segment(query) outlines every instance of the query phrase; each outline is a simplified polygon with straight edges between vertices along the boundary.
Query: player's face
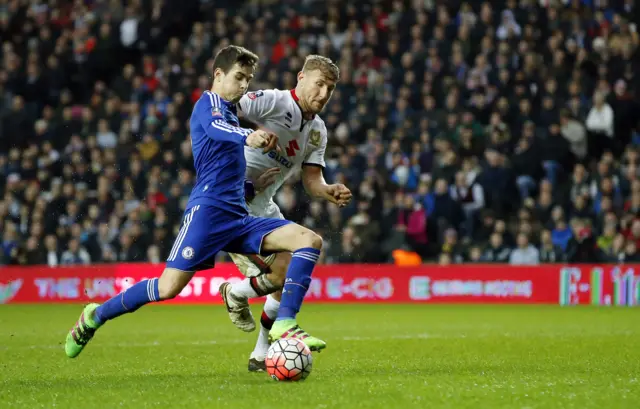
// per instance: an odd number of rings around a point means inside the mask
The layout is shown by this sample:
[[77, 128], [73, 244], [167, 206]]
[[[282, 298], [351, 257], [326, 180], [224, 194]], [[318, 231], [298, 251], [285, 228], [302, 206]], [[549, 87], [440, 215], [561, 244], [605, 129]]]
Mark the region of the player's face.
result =
[[298, 97], [304, 100], [306, 107], [311, 113], [316, 114], [320, 113], [324, 108], [330, 99], [336, 86], [336, 82], [330, 79], [320, 70], [314, 70], [305, 73], [301, 72], [299, 75], [300, 88], [302, 92]]
[[226, 74], [220, 70], [216, 70], [216, 72], [217, 92], [225, 99], [233, 103], [237, 103], [246, 92], [250, 82], [254, 76], [254, 69], [249, 66], [242, 66], [236, 63]]

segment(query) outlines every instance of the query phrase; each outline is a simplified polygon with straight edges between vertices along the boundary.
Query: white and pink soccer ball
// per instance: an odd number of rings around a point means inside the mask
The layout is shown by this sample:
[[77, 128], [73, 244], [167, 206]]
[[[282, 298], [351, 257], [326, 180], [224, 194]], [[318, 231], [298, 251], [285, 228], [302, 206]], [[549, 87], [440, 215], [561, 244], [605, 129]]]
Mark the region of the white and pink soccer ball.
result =
[[268, 350], [266, 360], [267, 373], [275, 380], [280, 381], [298, 381], [306, 379], [311, 372], [312, 366], [312, 358], [311, 351], [304, 342], [296, 339], [279, 339], [271, 345]]

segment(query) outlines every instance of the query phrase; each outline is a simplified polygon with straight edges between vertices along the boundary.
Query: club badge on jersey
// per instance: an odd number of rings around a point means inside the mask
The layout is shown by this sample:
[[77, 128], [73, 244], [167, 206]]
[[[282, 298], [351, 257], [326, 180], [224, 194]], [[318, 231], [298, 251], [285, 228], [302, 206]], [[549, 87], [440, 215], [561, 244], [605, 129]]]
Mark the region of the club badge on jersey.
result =
[[321, 140], [321, 136], [320, 132], [316, 130], [313, 130], [309, 132], [309, 143], [317, 148], [320, 144]]

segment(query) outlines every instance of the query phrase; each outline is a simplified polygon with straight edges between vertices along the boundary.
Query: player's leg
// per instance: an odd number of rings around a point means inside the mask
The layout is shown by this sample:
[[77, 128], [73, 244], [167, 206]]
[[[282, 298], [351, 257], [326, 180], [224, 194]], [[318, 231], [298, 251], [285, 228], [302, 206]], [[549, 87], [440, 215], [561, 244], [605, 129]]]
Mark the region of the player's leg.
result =
[[[282, 288], [287, 267], [290, 260], [290, 254], [286, 253], [277, 254], [277, 253], [265, 257], [256, 254], [252, 255], [238, 255], [230, 254], [234, 262], [246, 278], [239, 283], [233, 284], [230, 288], [230, 292], [235, 297], [241, 299], [249, 299], [264, 296], [272, 293]], [[258, 209], [251, 209], [256, 213], [255, 216], [285, 220], [276, 203], [271, 202], [265, 207]], [[283, 264], [285, 268], [280, 268]]]
[[241, 272], [246, 278], [239, 283], [233, 284], [226, 282], [221, 284], [219, 292], [226, 306], [231, 320], [234, 325], [243, 331], [248, 332], [255, 330], [256, 324], [250, 309], [248, 299], [265, 296], [281, 289], [290, 257], [290, 253], [280, 253], [265, 257], [257, 255], [247, 255], [230, 253], [231, 258]]
[[292, 252], [291, 261], [288, 267], [282, 293], [282, 298], [277, 317], [269, 334], [270, 341], [279, 338], [297, 338], [302, 340], [313, 350], [320, 350], [326, 347], [325, 342], [308, 334], [297, 325], [296, 317], [300, 309], [307, 291], [311, 282], [311, 275], [319, 258], [322, 246], [322, 238], [311, 230], [296, 224], [292, 223], [273, 231], [264, 237], [261, 250], [265, 253], [287, 251]]
[[144, 280], [134, 285], [123, 292], [107, 301], [96, 309], [93, 318], [94, 321], [100, 325], [127, 313], [132, 313], [144, 305], [153, 302], [157, 302], [174, 298], [180, 293], [193, 277], [194, 271], [184, 271], [174, 268], [165, 268], [163, 272], [159, 278]]
[[197, 223], [200, 217], [206, 218], [208, 216], [199, 214], [200, 206], [196, 206], [185, 213], [185, 220], [167, 261], [166, 267], [160, 277], [141, 281], [108, 300], [103, 304], [90, 304], [85, 307], [80, 317], [66, 337], [65, 350], [67, 356], [73, 358], [80, 354], [88, 342], [92, 339], [96, 330], [108, 321], [128, 313], [134, 312], [145, 304], [175, 298], [189, 282], [195, 271], [208, 260], [220, 249], [215, 247], [218, 243], [210, 238], [202, 223]]
[[[249, 359], [248, 368], [249, 372], [261, 372], [266, 370], [265, 359], [269, 344], [268, 335], [276, 318], [280, 303], [281, 290], [288, 266], [291, 259], [291, 253], [283, 252], [264, 257], [256, 255], [229, 254], [240, 271], [246, 278], [239, 283], [233, 284], [227, 282], [220, 285], [220, 293], [227, 308], [231, 321], [241, 330], [251, 327], [255, 327], [255, 322], [251, 313], [248, 302], [248, 298], [255, 298], [267, 295], [259, 322], [259, 331], [256, 343]], [[248, 316], [252, 319], [247, 323], [243, 318]], [[245, 308], [248, 312], [242, 313]]]
[[230, 253], [254, 254], [267, 254], [283, 252], [292, 252], [292, 258], [288, 268], [283, 289], [282, 299], [277, 318], [269, 334], [269, 339], [295, 337], [303, 340], [311, 350], [320, 350], [326, 346], [325, 342], [308, 334], [297, 326], [296, 317], [311, 281], [311, 274], [319, 257], [322, 246], [322, 238], [309, 229], [285, 220], [247, 216], [243, 223], [242, 230], [235, 240], [225, 246], [225, 250]]
[[86, 345], [93, 337], [97, 329], [108, 321], [128, 313], [132, 313], [148, 303], [157, 302], [173, 298], [178, 295], [191, 279], [193, 272], [186, 272], [171, 268], [166, 268], [160, 277], [141, 281], [102, 304], [91, 303], [86, 306], [73, 327], [67, 336], [65, 344], [65, 351], [68, 357], [73, 358], [80, 354]]
[[261, 316], [259, 334], [254, 349], [251, 354], [249, 359], [248, 370], [251, 372], [261, 372], [266, 371], [266, 366], [265, 361], [267, 352], [270, 345], [269, 338], [269, 333], [274, 323], [278, 313], [282, 292], [280, 290], [267, 296]]
[[[261, 315], [259, 332], [254, 349], [250, 356], [248, 367], [249, 371], [262, 371], [266, 370], [265, 359], [270, 344], [269, 339], [269, 333], [272, 328], [277, 316], [283, 291], [279, 290], [268, 295], [265, 301]], [[283, 253], [277, 253], [278, 256], [271, 265], [271, 269], [275, 275], [282, 278], [282, 284], [291, 259], [291, 253], [287, 252]]]
[[286, 273], [286, 269], [290, 260], [290, 253], [285, 252], [272, 255], [268, 257], [263, 257], [256, 255], [239, 255], [231, 254], [232, 259], [246, 278], [239, 283], [230, 285], [230, 293], [237, 298], [248, 299], [262, 297], [273, 293], [282, 288]]

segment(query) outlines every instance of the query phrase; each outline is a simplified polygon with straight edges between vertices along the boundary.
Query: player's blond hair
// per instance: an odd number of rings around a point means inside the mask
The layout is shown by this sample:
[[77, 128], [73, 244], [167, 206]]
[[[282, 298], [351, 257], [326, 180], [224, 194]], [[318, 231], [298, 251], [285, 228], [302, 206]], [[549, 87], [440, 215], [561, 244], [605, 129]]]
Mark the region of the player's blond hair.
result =
[[339, 81], [340, 77], [340, 70], [338, 66], [329, 58], [319, 55], [314, 55], [306, 56], [305, 62], [302, 69], [303, 72], [307, 72], [315, 70], [319, 70], [329, 79], [333, 81]]

